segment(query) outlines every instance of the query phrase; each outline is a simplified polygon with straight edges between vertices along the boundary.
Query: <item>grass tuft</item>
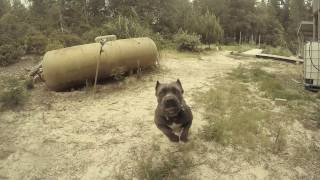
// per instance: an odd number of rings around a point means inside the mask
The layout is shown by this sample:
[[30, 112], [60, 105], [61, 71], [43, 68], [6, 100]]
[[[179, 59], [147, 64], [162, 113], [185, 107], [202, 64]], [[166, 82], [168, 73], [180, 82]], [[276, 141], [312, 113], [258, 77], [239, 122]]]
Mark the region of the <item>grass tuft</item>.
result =
[[255, 104], [251, 102], [248, 94], [248, 90], [245, 85], [235, 82], [233, 82], [232, 86], [221, 86], [216, 89], [212, 89], [207, 92], [200, 95], [197, 99], [205, 108], [205, 117], [207, 122], [200, 131], [200, 134], [203, 139], [207, 141], [215, 141], [223, 145], [238, 145], [253, 148], [257, 146], [261, 142], [262, 134], [260, 128], [261, 123], [269, 118], [269, 113], [254, 108]]
[[11, 109], [24, 105], [27, 99], [27, 87], [25, 81], [21, 81], [17, 79], [13, 78], [11, 78], [9, 79], [4, 81], [3, 84], [3, 88], [0, 92], [0, 106], [2, 104], [1, 110], [2, 109]]
[[292, 100], [311, 99], [310, 98], [306, 93], [301, 93], [299, 87], [287, 86], [288, 82], [287, 82], [290, 77], [284, 77], [284, 75], [279, 74], [275, 75], [268, 72], [264, 70], [258, 65], [254, 65], [252, 68], [240, 66], [233, 71], [234, 72], [229, 73], [230, 79], [235, 80], [239, 80], [242, 82], [247, 83], [251, 82], [256, 83], [260, 91], [262, 91], [265, 93], [266, 97], [273, 99], [279, 98], [283, 99]]
[[289, 49], [282, 47], [276, 47], [266, 46], [263, 52], [263, 53], [268, 54], [283, 56], [285, 56], [289, 57], [293, 55], [291, 51]]

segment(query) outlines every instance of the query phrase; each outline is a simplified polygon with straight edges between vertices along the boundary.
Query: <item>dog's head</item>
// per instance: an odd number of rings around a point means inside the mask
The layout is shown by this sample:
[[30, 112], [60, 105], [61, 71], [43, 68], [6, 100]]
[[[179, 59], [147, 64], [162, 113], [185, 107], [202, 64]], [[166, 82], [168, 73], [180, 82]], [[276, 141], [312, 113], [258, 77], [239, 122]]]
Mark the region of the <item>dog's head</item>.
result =
[[181, 110], [182, 109], [183, 101], [183, 95], [184, 91], [182, 87], [182, 85], [179, 79], [175, 82], [170, 83], [166, 84], [163, 84], [158, 81], [157, 80], [156, 87], [156, 96], [160, 107], [164, 112], [167, 116], [172, 117], [176, 116]]

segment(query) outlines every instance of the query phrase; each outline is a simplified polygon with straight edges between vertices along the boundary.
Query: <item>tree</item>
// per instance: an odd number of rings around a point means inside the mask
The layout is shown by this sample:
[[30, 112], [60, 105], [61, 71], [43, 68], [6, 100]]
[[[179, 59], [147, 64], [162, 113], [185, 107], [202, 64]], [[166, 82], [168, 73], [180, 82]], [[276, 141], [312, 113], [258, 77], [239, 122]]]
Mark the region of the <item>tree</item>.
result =
[[204, 15], [200, 16], [199, 20], [198, 29], [197, 33], [201, 35], [201, 39], [203, 43], [208, 44], [210, 48], [210, 44], [217, 42], [222, 39], [223, 33], [223, 31], [215, 15], [211, 14], [208, 10]]

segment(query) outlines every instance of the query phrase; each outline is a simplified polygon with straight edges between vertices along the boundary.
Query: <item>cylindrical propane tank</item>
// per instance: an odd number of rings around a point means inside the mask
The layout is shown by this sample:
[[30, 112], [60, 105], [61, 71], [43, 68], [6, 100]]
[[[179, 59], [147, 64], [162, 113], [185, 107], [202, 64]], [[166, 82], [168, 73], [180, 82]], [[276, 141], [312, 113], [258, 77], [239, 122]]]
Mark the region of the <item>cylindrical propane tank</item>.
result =
[[133, 39], [125, 39], [107, 42], [103, 45], [99, 43], [88, 44], [50, 51], [45, 54], [42, 64], [43, 70], [43, 77], [49, 89], [56, 91], [60, 91], [79, 85], [84, 85], [87, 80], [93, 80], [95, 76], [97, 68], [97, 62], [100, 61], [100, 66], [98, 75], [99, 79], [106, 78], [112, 76], [117, 70], [121, 69], [121, 71], [128, 71], [140, 68], [146, 68], [155, 65], [158, 57], [157, 47], [153, 41], [149, 38], [137, 38]]

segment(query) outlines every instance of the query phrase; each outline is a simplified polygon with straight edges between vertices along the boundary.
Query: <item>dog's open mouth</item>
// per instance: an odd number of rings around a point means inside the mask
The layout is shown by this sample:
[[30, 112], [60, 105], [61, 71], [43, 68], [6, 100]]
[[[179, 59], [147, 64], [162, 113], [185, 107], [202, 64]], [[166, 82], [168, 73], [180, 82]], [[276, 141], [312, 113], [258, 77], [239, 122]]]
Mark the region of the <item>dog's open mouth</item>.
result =
[[169, 116], [175, 116], [179, 113], [180, 109], [177, 107], [169, 107], [165, 108], [165, 110]]

